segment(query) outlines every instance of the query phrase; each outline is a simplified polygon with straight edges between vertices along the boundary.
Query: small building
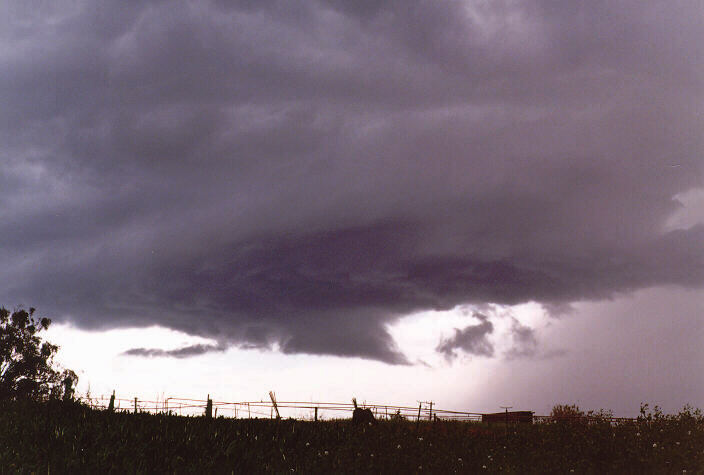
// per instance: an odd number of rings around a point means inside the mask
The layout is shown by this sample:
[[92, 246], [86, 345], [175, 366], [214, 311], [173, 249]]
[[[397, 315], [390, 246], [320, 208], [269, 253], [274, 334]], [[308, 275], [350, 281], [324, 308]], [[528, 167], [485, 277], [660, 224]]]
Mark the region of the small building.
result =
[[491, 424], [492, 423], [525, 423], [532, 424], [533, 420], [533, 411], [513, 411], [511, 412], [502, 412], [486, 414], [482, 414], [482, 422]]

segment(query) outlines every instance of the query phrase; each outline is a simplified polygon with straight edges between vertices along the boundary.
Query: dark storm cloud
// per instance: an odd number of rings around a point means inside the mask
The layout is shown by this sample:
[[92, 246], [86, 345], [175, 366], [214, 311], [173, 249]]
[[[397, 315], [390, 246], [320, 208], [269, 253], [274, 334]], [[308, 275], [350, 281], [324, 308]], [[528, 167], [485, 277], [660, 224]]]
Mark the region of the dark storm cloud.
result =
[[480, 356], [493, 356], [494, 352], [493, 344], [489, 341], [488, 336], [493, 333], [494, 327], [487, 316], [476, 312], [473, 316], [481, 321], [481, 323], [468, 326], [462, 329], [455, 329], [455, 334], [451, 337], [442, 339], [435, 350], [445, 355], [446, 359], [451, 360], [457, 357], [457, 350], [462, 350], [467, 353]]
[[567, 309], [573, 301], [597, 300], [655, 285], [699, 287], [704, 283], [704, 225], [669, 231], [665, 223], [680, 205], [674, 196], [703, 185], [704, 24], [697, 2], [670, 8], [637, 2], [553, 3], [305, 0], [254, 2], [46, 2], [40, 9], [6, 1], [0, 19], [0, 134], [1, 302], [37, 306], [44, 312], [88, 328], [158, 324], [245, 347], [278, 348], [287, 353], [338, 354], [406, 364], [385, 325], [414, 311], [450, 308], [462, 304], [539, 302], [552, 309]]
[[226, 347], [219, 345], [212, 345], [196, 344], [172, 350], [141, 348], [136, 348], [125, 351], [123, 354], [129, 356], [160, 357], [164, 357], [185, 358], [213, 352], [221, 352], [225, 351]]

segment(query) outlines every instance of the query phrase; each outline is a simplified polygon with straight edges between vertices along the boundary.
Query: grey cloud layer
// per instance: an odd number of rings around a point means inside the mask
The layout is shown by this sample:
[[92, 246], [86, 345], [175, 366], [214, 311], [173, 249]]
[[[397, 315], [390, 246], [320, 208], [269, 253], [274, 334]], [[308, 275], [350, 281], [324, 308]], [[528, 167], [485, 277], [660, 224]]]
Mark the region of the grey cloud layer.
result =
[[457, 350], [462, 350], [467, 353], [475, 355], [486, 356], [493, 356], [494, 352], [493, 344], [489, 341], [488, 336], [493, 333], [494, 327], [487, 316], [476, 312], [473, 316], [481, 322], [475, 325], [470, 325], [462, 329], [455, 329], [454, 335], [448, 338], [443, 338], [440, 342], [436, 349], [440, 353], [444, 354], [447, 359], [451, 360], [457, 356]]
[[0, 101], [0, 209], [1, 299], [8, 305], [26, 303], [89, 328], [159, 324], [228, 343], [267, 348], [277, 342], [283, 351], [361, 356], [396, 363], [406, 363], [383, 325], [413, 311], [472, 303], [516, 303], [533, 300], [555, 307], [665, 283], [696, 288], [704, 283], [704, 226], [668, 231], [664, 224], [678, 207], [675, 195], [704, 185], [704, 117], [701, 113], [704, 85], [704, 23], [696, 2], [669, 9], [654, 4], [595, 2], [583, 5], [531, 2], [519, 6], [509, 2], [273, 2], [56, 3], [42, 11], [11, 2], [2, 7]]
[[198, 344], [183, 347], [171, 350], [139, 348], [129, 349], [123, 354], [130, 356], [159, 357], [163, 357], [186, 358], [212, 352], [220, 352], [225, 351], [226, 347], [219, 345], [210, 345]]

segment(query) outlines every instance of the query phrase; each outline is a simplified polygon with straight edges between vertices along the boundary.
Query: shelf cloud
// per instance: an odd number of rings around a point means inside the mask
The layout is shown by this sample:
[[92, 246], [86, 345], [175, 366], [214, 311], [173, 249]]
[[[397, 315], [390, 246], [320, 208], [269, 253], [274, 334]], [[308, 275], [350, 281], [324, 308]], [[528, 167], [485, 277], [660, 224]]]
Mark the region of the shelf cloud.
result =
[[[394, 364], [409, 363], [386, 329], [388, 324], [416, 311], [486, 303], [513, 305], [534, 300], [553, 310], [660, 285], [699, 289], [704, 283], [704, 224], [697, 223], [674, 229], [665, 224], [683, 205], [676, 197], [704, 187], [704, 114], [704, 24], [696, 1], [673, 8], [638, 2], [540, 2], [271, 0], [222, 2], [51, 2], [38, 9], [20, 2], [6, 2], [0, 20], [0, 214], [1, 300], [5, 305], [32, 304], [51, 317], [91, 329], [159, 325], [216, 340], [218, 345], [375, 359]], [[438, 351], [449, 356], [457, 348], [488, 356], [494, 351], [483, 338], [493, 327], [484, 319], [439, 345]], [[202, 345], [175, 350], [133, 349], [130, 355], [187, 357], [214, 349]], [[537, 352], [534, 334], [516, 326], [517, 357]]]

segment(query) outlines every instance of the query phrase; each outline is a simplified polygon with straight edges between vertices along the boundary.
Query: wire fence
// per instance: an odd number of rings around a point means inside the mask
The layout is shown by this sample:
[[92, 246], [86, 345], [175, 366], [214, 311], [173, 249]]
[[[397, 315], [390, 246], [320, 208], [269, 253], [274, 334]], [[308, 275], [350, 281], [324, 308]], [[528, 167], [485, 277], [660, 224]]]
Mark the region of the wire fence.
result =
[[[212, 415], [216, 417], [221, 416], [235, 418], [272, 418], [277, 417], [307, 420], [341, 419], [351, 417], [356, 405], [352, 403], [303, 401], [273, 401], [264, 399], [257, 401], [241, 401], [235, 402], [211, 400]], [[438, 409], [430, 402], [423, 402], [416, 406], [362, 403], [358, 407], [371, 410], [376, 419], [389, 419], [396, 418], [428, 420], [439, 419], [448, 420], [481, 421], [483, 414], [469, 412]], [[113, 407], [115, 411], [132, 412], [167, 413], [192, 416], [205, 414], [209, 400], [173, 397], [157, 400], [145, 400], [137, 398], [114, 398]], [[83, 400], [94, 409], [108, 409], [111, 397], [99, 396], [101, 397], [88, 397]]]
[[[168, 397], [158, 400], [144, 400], [137, 398], [113, 398], [113, 410], [124, 412], [144, 412], [156, 414], [173, 414], [185, 416], [200, 416], [206, 414], [210, 403], [211, 416], [245, 419], [258, 418], [291, 418], [299, 420], [325, 420], [350, 418], [357, 405], [353, 403], [301, 401], [278, 401], [274, 398], [267, 400], [234, 402], [173, 397]], [[503, 422], [503, 417], [496, 417], [500, 414], [491, 414], [441, 409], [434, 407], [434, 402], [421, 402], [416, 406], [361, 403], [359, 407], [371, 410], [376, 419], [439, 420], [447, 420], [473, 422]], [[634, 422], [636, 418], [582, 416], [560, 417], [534, 415], [530, 412], [532, 423], [547, 423], [566, 420], [584, 422], [608, 422], [613, 425]], [[85, 402], [95, 409], [109, 409], [111, 397], [85, 397]], [[511, 413], [507, 413], [506, 422], [513, 423], [524, 422]]]

